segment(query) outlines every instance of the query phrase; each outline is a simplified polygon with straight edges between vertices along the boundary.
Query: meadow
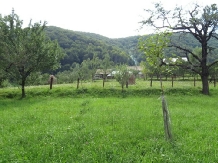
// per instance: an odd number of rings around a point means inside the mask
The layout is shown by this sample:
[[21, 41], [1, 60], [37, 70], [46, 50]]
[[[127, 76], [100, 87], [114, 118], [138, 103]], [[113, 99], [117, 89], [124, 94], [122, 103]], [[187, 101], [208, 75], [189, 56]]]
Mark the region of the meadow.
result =
[[169, 110], [170, 112], [173, 137], [173, 141], [166, 141], [164, 133], [163, 120], [160, 95], [159, 82], [155, 81], [151, 89], [148, 81], [138, 81], [136, 85], [130, 86], [122, 92], [120, 86], [115, 82], [107, 82], [103, 89], [100, 81], [95, 82], [85, 82], [77, 91], [76, 84], [54, 85], [53, 89], [49, 91], [49, 86], [34, 86], [26, 88], [27, 97], [21, 100], [19, 97], [21, 90], [17, 88], [4, 88], [0, 89], [0, 162], [44, 162], [100, 162], [122, 162], [126, 163], [130, 162], [159, 163], [167, 162], [176, 163], [189, 163], [198, 162], [209, 163], [218, 162], [218, 142], [217, 131], [218, 115], [217, 108], [218, 88], [211, 86], [211, 96], [205, 96], [200, 94], [200, 81], [194, 88], [192, 82], [188, 81], [176, 81], [172, 89], [170, 81], [164, 83], [164, 87]]

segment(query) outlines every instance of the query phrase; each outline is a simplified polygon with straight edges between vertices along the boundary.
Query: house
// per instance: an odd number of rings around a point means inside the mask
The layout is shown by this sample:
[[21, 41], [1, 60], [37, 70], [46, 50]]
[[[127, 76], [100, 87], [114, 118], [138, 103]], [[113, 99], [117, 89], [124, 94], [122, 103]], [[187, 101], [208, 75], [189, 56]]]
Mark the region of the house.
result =
[[143, 78], [143, 76], [144, 76], [142, 72], [143, 68], [140, 66], [128, 66], [128, 68], [129, 70], [138, 71], [137, 77], [138, 76], [139, 78]]
[[107, 79], [114, 79], [115, 74], [119, 72], [117, 71], [113, 71], [107, 75]]
[[105, 70], [101, 69], [97, 69], [95, 74], [94, 79], [103, 79], [104, 75], [104, 73], [107, 77], [111, 72], [112, 70], [111, 69], [107, 69], [106, 72], [103, 71]]
[[183, 57], [179, 58], [175, 58], [163, 59], [163, 63], [164, 61], [167, 65], [168, 64], [171, 62], [173, 62], [173, 63], [177, 61], [179, 59], [180, 61], [180, 59], [185, 62], [189, 61], [188, 60], [186, 57]]
[[[138, 71], [138, 75], [140, 78], [143, 74], [142, 73], [142, 67], [140, 66], [129, 66], [126, 68], [130, 71]], [[115, 70], [113, 71], [112, 69], [108, 69], [107, 71], [106, 69], [106, 73], [107, 79], [114, 79], [115, 74], [119, 71], [115, 71]], [[95, 77], [93, 78], [98, 79], [103, 79], [104, 73], [103, 69], [97, 69], [95, 75]], [[132, 78], [131, 76], [131, 81], [133, 81], [133, 76]], [[131, 83], [135, 83], [136, 82], [131, 82]], [[135, 78], [134, 80], [135, 81]]]

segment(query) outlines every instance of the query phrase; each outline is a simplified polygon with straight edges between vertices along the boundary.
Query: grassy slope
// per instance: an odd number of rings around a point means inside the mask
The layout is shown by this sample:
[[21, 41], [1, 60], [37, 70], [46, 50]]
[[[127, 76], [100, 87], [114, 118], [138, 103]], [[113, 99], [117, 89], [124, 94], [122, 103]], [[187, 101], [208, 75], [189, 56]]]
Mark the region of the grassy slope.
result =
[[[42, 94], [50, 91], [42, 90], [39, 96], [29, 97], [23, 100], [15, 99], [0, 99], [0, 162], [147, 162], [185, 162], [218, 162], [218, 148], [216, 131], [217, 131], [218, 114], [217, 109], [217, 94], [207, 97], [207, 96], [191, 94], [191, 95], [174, 94], [167, 96], [168, 104], [171, 115], [174, 140], [171, 144], [165, 141], [163, 127], [161, 106], [161, 102], [158, 95], [154, 93], [150, 96], [125, 96], [107, 97], [101, 98], [92, 96], [78, 96], [81, 98], [77, 98], [66, 96], [60, 98], [58, 94], [67, 89], [63, 87], [57, 88], [57, 86], [49, 96], [44, 97]], [[35, 88], [29, 88], [28, 92], [30, 96], [32, 90], [36, 91]], [[131, 88], [127, 91], [135, 90]], [[88, 90], [92, 88], [87, 86]], [[216, 91], [215, 87], [212, 91]], [[4, 90], [4, 93], [8, 91]]]

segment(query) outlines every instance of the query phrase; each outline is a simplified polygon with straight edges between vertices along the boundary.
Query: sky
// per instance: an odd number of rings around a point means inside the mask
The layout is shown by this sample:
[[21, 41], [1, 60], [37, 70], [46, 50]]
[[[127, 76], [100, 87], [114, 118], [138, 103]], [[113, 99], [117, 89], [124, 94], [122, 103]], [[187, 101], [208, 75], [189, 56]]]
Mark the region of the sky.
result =
[[0, 0], [0, 14], [3, 16], [11, 14], [12, 9], [14, 8], [15, 12], [26, 25], [29, 23], [30, 19], [32, 19], [32, 22], [46, 21], [48, 26], [55, 26], [70, 30], [77, 31], [87, 32], [99, 34], [111, 38], [120, 38], [151, 33], [151, 29], [146, 28], [140, 29], [140, 24], [139, 22], [145, 19], [147, 15], [144, 9], [151, 9], [156, 2], [160, 2], [168, 9], [173, 9], [177, 5], [181, 6], [186, 7], [192, 3], [197, 3], [201, 5], [209, 5], [213, 3], [218, 3], [217, 0]]

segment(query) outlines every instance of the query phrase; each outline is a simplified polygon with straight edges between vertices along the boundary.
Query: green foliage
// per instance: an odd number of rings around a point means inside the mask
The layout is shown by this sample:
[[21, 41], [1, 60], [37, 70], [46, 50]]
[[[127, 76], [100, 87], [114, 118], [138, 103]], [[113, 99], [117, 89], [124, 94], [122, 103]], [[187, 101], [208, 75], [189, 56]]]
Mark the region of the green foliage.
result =
[[102, 60], [99, 59], [95, 53], [93, 57], [90, 61], [89, 57], [86, 61], [86, 63], [88, 67], [89, 71], [91, 74], [91, 79], [94, 80], [94, 77], [97, 69], [99, 68], [102, 61]]
[[59, 60], [64, 57], [64, 54], [56, 41], [52, 41], [45, 36], [44, 29], [47, 23], [36, 23], [32, 24], [30, 20], [29, 26], [25, 28], [22, 27], [23, 23], [16, 14], [15, 15], [13, 11], [12, 14], [5, 17], [0, 20], [0, 33], [1, 37], [0, 44], [1, 51], [0, 52], [0, 59], [1, 57], [0, 63], [1, 67], [7, 74], [8, 78], [16, 82], [22, 86], [22, 97], [26, 96], [25, 95], [24, 88], [27, 79], [31, 73], [41, 72], [56, 69], [60, 66]]
[[8, 87], [12, 86], [8, 79], [4, 79], [6, 80], [2, 80], [0, 84], [0, 88]]
[[58, 84], [72, 83], [76, 81], [77, 80], [76, 76], [76, 72], [73, 72], [73, 70], [67, 70], [69, 71], [66, 70], [62, 72], [58, 72], [56, 76], [58, 81]]
[[[131, 58], [126, 51], [116, 45], [117, 41], [110, 39], [104, 37], [99, 35], [82, 32], [79, 32], [61, 29], [62, 28], [52, 27], [48, 27], [47, 29], [46, 27], [46, 32], [47, 36], [51, 38], [53, 40], [57, 40], [60, 46], [63, 48], [67, 55], [65, 57], [61, 62], [62, 66], [66, 65], [67, 64], [71, 65], [75, 62], [80, 64], [85, 60], [89, 59], [92, 60], [95, 54], [100, 60], [103, 60], [106, 54], [109, 54], [110, 58], [110, 60], [114, 62], [115, 64], [124, 63], [129, 64], [133, 64], [133, 62]], [[65, 67], [61, 67], [63, 68], [58, 70], [62, 70], [63, 71]], [[66, 70], [70, 70], [66, 67], [65, 71]]]
[[75, 63], [74, 67], [71, 71], [73, 72], [73, 75], [77, 81], [77, 89], [79, 86], [80, 81], [82, 85], [82, 81], [84, 81], [90, 79], [90, 71], [88, 65], [89, 67], [89, 61], [85, 60], [82, 62], [82, 64]]
[[[218, 17], [218, 11], [217, 4], [213, 4], [204, 6], [199, 6], [196, 2], [188, 12], [181, 7], [175, 7], [175, 9], [170, 11], [165, 9], [164, 8], [161, 3], [156, 3], [154, 10], [150, 9], [144, 10], [148, 12], [149, 16], [147, 19], [142, 21], [142, 25], [148, 25], [154, 27], [159, 30], [161, 29], [164, 30], [166, 29], [179, 34], [180, 38], [184, 39], [188, 34], [194, 38], [196, 43], [198, 41], [198, 47], [201, 47], [201, 55], [194, 53], [190, 46], [185, 46], [179, 42], [172, 40], [170, 42], [170, 46], [177, 50], [177, 49], [184, 54], [188, 61], [186, 65], [180, 64], [174, 64], [175, 66], [179, 66], [193, 71], [201, 76], [203, 88], [202, 86], [202, 93], [209, 96], [209, 87], [208, 83], [209, 71], [210, 67], [211, 67], [218, 62], [217, 59], [213, 61], [210, 59], [211, 52], [216, 48], [212, 46], [211, 41], [213, 39], [217, 41], [217, 37]], [[192, 56], [198, 64], [190, 62], [188, 54]], [[208, 60], [212, 61], [209, 65]], [[158, 22], [162, 21], [162, 23]]]
[[104, 75], [105, 78], [106, 76], [106, 72], [107, 74], [108, 69], [112, 67], [114, 63], [111, 61], [110, 62], [110, 58], [109, 54], [106, 54], [103, 60], [101, 61], [100, 68], [102, 68]]
[[[109, 54], [111, 60], [116, 64], [121, 63], [125, 63], [129, 65], [134, 65], [136, 62], [137, 66], [141, 61], [145, 61], [145, 58], [142, 52], [138, 48], [138, 40], [140, 36], [134, 36], [125, 38], [111, 39], [97, 34], [82, 32], [72, 31], [63, 29], [56, 27], [48, 27], [45, 29], [47, 35], [53, 40], [57, 40], [61, 46], [67, 54], [61, 62], [62, 67], [58, 71], [69, 70], [74, 62], [78, 63], [82, 63], [82, 61], [88, 59], [88, 58], [92, 59], [94, 53], [102, 60], [105, 55]], [[178, 43], [184, 47], [191, 49], [195, 48], [200, 46], [199, 42], [191, 35], [187, 34], [182, 37], [177, 33], [173, 33], [171, 37], [172, 42]], [[166, 57], [184, 57], [185, 53], [174, 48], [166, 48], [164, 51]], [[215, 39], [211, 39], [210, 44], [217, 48], [218, 46]], [[150, 37], [145, 35], [144, 38]], [[128, 59], [123, 59], [127, 56]], [[174, 53], [177, 56], [173, 56]], [[131, 57], [132, 59], [128, 58]], [[134, 64], [133, 59], [135, 62]]]
[[144, 73], [150, 74], [152, 76], [155, 74], [160, 75], [164, 73], [170, 73], [171, 69], [170, 67], [165, 64], [163, 66], [163, 64], [166, 60], [166, 56], [164, 52], [168, 45], [170, 41], [170, 37], [172, 34], [168, 32], [164, 32], [160, 33], [155, 34], [157, 35], [152, 35], [148, 37], [141, 37], [139, 40], [139, 49], [144, 53], [146, 60], [147, 61], [142, 62], [141, 65], [142, 67], [143, 65]]
[[130, 77], [131, 73], [129, 69], [128, 71], [127, 65], [120, 65], [118, 66], [117, 66], [115, 75], [115, 79], [119, 82], [122, 88], [123, 91], [123, 89], [125, 84], [129, 85], [128, 84], [128, 81]]
[[171, 33], [167, 32], [161, 32], [163, 33], [158, 33], [154, 35], [152, 35], [144, 40], [144, 37], [141, 37], [139, 41], [139, 49], [144, 52], [144, 53], [146, 57], [146, 62], [150, 63], [149, 64], [154, 66], [154, 68], [158, 68], [160, 67], [162, 63], [165, 58], [164, 53], [164, 51], [167, 47], [170, 41], [169, 36], [171, 36]]

